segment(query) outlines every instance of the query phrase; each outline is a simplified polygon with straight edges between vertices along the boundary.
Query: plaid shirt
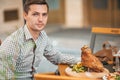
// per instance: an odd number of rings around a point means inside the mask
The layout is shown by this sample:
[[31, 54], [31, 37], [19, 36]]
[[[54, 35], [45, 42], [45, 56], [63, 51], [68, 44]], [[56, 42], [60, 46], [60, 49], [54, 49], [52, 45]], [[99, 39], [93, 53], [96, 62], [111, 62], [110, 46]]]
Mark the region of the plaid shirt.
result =
[[80, 59], [76, 59], [72, 56], [70, 55], [62, 54], [53, 47], [49, 39], [44, 30], [40, 32], [40, 34], [37, 40], [35, 42], [33, 39], [26, 25], [23, 27], [22, 27], [15, 32], [13, 33], [8, 37], [4, 41], [1, 45], [0, 48], [0, 78], [3, 79], [9, 79], [26, 80], [32, 80], [33, 78], [33, 76], [31, 76], [35, 73], [38, 73], [37, 70], [40, 66], [43, 67], [45, 66], [39, 65], [39, 64], [41, 60], [45, 57], [51, 62], [54, 64], [64, 63], [67, 64], [71, 64], [76, 63], [81, 60]]

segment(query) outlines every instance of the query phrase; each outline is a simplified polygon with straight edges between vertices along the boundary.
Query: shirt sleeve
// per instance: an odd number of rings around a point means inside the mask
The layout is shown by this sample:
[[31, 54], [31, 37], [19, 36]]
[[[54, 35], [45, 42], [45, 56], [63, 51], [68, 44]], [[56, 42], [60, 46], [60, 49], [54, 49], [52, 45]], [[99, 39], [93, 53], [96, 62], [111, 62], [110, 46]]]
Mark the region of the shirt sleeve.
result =
[[55, 48], [52, 44], [52, 43], [48, 38], [48, 40], [45, 50], [44, 56], [50, 61], [54, 64], [74, 64], [81, 61], [80, 58], [78, 58], [72, 55], [68, 54], [64, 54], [59, 51], [60, 50], [55, 49]]
[[0, 49], [0, 80], [3, 79], [4, 80], [8, 79], [6, 80], [14, 78], [16, 74], [14, 74], [16, 62], [17, 55], [19, 50], [17, 46], [16, 47], [17, 44], [15, 42], [11, 41], [8, 39], [6, 40], [1, 44]]

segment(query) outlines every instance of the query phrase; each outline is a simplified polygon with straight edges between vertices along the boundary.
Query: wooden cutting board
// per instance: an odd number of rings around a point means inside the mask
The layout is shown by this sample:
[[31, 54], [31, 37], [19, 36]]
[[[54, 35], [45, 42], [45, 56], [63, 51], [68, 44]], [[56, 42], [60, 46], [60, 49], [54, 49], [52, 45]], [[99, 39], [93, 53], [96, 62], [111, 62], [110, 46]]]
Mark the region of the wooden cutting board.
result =
[[65, 69], [65, 72], [68, 76], [81, 77], [96, 78], [101, 78], [109, 73], [109, 70], [108, 72], [106, 68], [106, 72], [97, 73], [95, 72], [85, 72], [77, 73], [74, 71], [72, 71], [72, 69], [68, 67]]

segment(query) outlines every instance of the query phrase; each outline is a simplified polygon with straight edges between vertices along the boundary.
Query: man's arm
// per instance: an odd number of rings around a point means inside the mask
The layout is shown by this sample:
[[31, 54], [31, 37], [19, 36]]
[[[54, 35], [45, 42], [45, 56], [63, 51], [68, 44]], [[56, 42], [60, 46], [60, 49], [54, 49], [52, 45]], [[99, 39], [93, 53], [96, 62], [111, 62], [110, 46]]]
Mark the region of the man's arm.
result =
[[46, 46], [44, 56], [50, 61], [55, 64], [62, 64], [60, 63], [65, 64], [74, 64], [78, 62], [80, 62], [80, 58], [77, 58], [72, 55], [67, 54], [63, 54], [59, 51], [55, 49], [51, 42], [50, 42], [48, 38], [48, 44]]

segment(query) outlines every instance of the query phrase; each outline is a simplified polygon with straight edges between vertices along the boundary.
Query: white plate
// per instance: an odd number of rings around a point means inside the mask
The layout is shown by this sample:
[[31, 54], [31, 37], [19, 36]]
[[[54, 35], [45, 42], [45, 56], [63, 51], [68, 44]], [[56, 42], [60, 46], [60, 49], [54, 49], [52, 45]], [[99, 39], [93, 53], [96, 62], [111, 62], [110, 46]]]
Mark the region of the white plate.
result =
[[95, 72], [83, 72], [77, 73], [74, 71], [72, 71], [72, 69], [68, 67], [65, 69], [65, 73], [70, 76], [79, 77], [83, 77], [96, 78], [101, 78], [109, 73], [109, 72], [106, 68], [106, 71], [104, 72], [99, 73]]

